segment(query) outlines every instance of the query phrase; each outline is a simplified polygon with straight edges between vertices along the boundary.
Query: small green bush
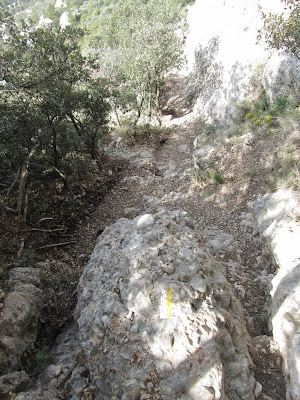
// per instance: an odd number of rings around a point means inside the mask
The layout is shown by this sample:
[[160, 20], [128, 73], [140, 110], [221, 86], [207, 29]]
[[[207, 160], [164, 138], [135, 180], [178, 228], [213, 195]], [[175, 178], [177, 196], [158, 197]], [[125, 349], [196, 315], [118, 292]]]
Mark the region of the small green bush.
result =
[[64, 172], [69, 176], [74, 175], [74, 176], [82, 178], [88, 175], [88, 174], [91, 169], [91, 164], [90, 160], [86, 154], [81, 154], [77, 152], [71, 152], [67, 154], [62, 162]]
[[215, 183], [219, 184], [223, 184], [224, 183], [224, 179], [218, 172], [214, 172], [216, 173], [211, 174], [211, 177]]
[[279, 95], [281, 96], [277, 96], [270, 110], [270, 114], [276, 116], [280, 115], [281, 114], [286, 111], [286, 110], [290, 104], [290, 101], [289, 96], [285, 95]]
[[248, 104], [248, 111], [245, 116], [245, 120], [249, 121], [253, 127], [264, 126], [272, 126], [276, 125], [276, 118], [283, 114], [286, 110], [290, 104], [289, 97], [284, 95], [277, 96], [274, 102], [269, 106], [266, 105], [265, 100], [265, 94], [261, 99], [252, 103]]
[[171, 128], [165, 127], [159, 127], [153, 126], [149, 124], [140, 125], [136, 126], [127, 121], [117, 128], [117, 131], [123, 139], [125, 143], [130, 146], [134, 146], [135, 144], [156, 143], [164, 143], [168, 137], [171, 132]]

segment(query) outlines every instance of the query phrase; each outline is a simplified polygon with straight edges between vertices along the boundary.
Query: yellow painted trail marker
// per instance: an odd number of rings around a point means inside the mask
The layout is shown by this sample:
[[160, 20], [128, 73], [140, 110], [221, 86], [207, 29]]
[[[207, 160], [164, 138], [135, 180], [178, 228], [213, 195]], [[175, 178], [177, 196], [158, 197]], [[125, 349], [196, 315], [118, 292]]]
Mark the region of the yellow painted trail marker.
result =
[[167, 319], [172, 318], [172, 289], [169, 289], [167, 292]]
[[172, 289], [167, 289], [169, 290], [162, 290], [161, 296], [160, 309], [160, 317], [163, 319], [168, 319], [172, 318], [173, 314], [172, 294]]

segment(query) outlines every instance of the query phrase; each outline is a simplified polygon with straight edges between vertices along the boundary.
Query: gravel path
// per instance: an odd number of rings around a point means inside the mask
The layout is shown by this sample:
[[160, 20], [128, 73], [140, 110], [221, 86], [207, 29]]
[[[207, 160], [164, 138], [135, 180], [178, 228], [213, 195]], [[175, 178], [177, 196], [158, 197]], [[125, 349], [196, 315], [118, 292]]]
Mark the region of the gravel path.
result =
[[[203, 227], [204, 234], [209, 241], [224, 235], [226, 246], [214, 255], [226, 267], [227, 276], [244, 308], [248, 329], [253, 341], [252, 355], [255, 367], [256, 378], [262, 385], [261, 399], [285, 399], [285, 388], [280, 366], [282, 361], [268, 329], [268, 319], [266, 305], [268, 301], [268, 293], [257, 279], [263, 269], [273, 272], [268, 265], [263, 265], [262, 249], [252, 236], [251, 221], [251, 204], [253, 200], [269, 191], [274, 184], [271, 172], [272, 166], [268, 161], [274, 146], [274, 137], [254, 138], [251, 134], [239, 139], [232, 139], [232, 132], [209, 132], [197, 121], [189, 121], [186, 116], [188, 108], [181, 106], [185, 103], [180, 98], [180, 82], [175, 85], [169, 85], [170, 93], [166, 95], [166, 109], [172, 110], [172, 115], [164, 118], [172, 128], [171, 133], [166, 142], [153, 146], [153, 142], [129, 146], [119, 143], [118, 147], [111, 150], [114, 155], [125, 160], [121, 178], [117, 184], [107, 195], [89, 224], [81, 228], [79, 234], [89, 244], [85, 250], [88, 255], [98, 234], [121, 217], [132, 218], [141, 213], [143, 196], [157, 196], [163, 206], [171, 210], [180, 209], [185, 211]], [[196, 179], [193, 164], [194, 141], [197, 137], [197, 148], [209, 144], [214, 146], [214, 151], [209, 161], [208, 173], [200, 179]], [[183, 107], [174, 114], [179, 118], [174, 118], [173, 97], [175, 105]], [[222, 184], [213, 178], [216, 173], [222, 178]]]

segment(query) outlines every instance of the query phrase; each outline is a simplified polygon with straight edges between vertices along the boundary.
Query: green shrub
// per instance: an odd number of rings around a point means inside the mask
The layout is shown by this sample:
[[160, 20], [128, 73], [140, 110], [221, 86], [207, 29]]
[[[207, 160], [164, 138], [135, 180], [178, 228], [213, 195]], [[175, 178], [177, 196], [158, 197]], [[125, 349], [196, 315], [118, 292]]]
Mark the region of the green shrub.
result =
[[286, 110], [290, 104], [290, 100], [288, 96], [286, 95], [280, 95], [276, 97], [276, 98], [270, 109], [270, 114], [274, 116], [277, 116], [281, 114], [286, 111]]
[[91, 164], [90, 160], [87, 155], [81, 154], [77, 152], [69, 152], [65, 157], [62, 163], [64, 172], [69, 176], [74, 175], [74, 176], [82, 178], [86, 176], [89, 172], [91, 168]]
[[224, 182], [224, 178], [217, 172], [214, 173], [213, 174], [212, 172], [211, 177], [215, 183], [219, 184], [223, 184]]
[[137, 126], [127, 121], [122, 123], [120, 127], [117, 128], [117, 131], [123, 139], [126, 144], [132, 146], [136, 144], [155, 143], [153, 144], [163, 143], [166, 141], [171, 131], [171, 128], [163, 127], [156, 127], [149, 124], [139, 125]]
[[[252, 103], [248, 103], [248, 111], [245, 116], [245, 119], [250, 122], [253, 127], [264, 126], [272, 126], [276, 125], [276, 118], [282, 115], [286, 110], [290, 104], [289, 96], [281, 95], [276, 97], [275, 101], [269, 106], [266, 105], [264, 97], [261, 99]], [[244, 105], [244, 109], [246, 108]]]

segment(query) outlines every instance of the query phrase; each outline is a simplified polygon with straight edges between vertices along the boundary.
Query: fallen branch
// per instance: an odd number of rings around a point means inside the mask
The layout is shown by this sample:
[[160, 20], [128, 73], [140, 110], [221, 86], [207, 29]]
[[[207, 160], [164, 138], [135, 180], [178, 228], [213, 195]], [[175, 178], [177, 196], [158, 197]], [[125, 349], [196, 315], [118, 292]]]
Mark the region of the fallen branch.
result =
[[54, 218], [52, 217], [45, 217], [43, 218], [42, 218], [38, 221], [39, 223], [44, 222], [50, 220], [54, 220]]
[[48, 249], [56, 247], [60, 247], [70, 245], [75, 243], [75, 241], [71, 241], [67, 242], [59, 243], [48, 245], [42, 246], [36, 249], [37, 250]]
[[16, 209], [11, 208], [7, 206], [5, 206], [5, 209], [10, 212], [17, 214], [18, 212], [18, 210]]
[[73, 371], [77, 365], [77, 362], [75, 362], [70, 369], [63, 379], [58, 383], [57, 388], [60, 388], [68, 379], [71, 375]]
[[58, 168], [54, 167], [53, 169], [58, 175], [62, 180], [65, 187], [66, 189], [67, 187], [67, 181], [66, 177]]
[[23, 232], [29, 232], [34, 231], [48, 233], [56, 232], [60, 231], [64, 231], [67, 229], [65, 228], [48, 229], [29, 228], [27, 228], [20, 231]]

